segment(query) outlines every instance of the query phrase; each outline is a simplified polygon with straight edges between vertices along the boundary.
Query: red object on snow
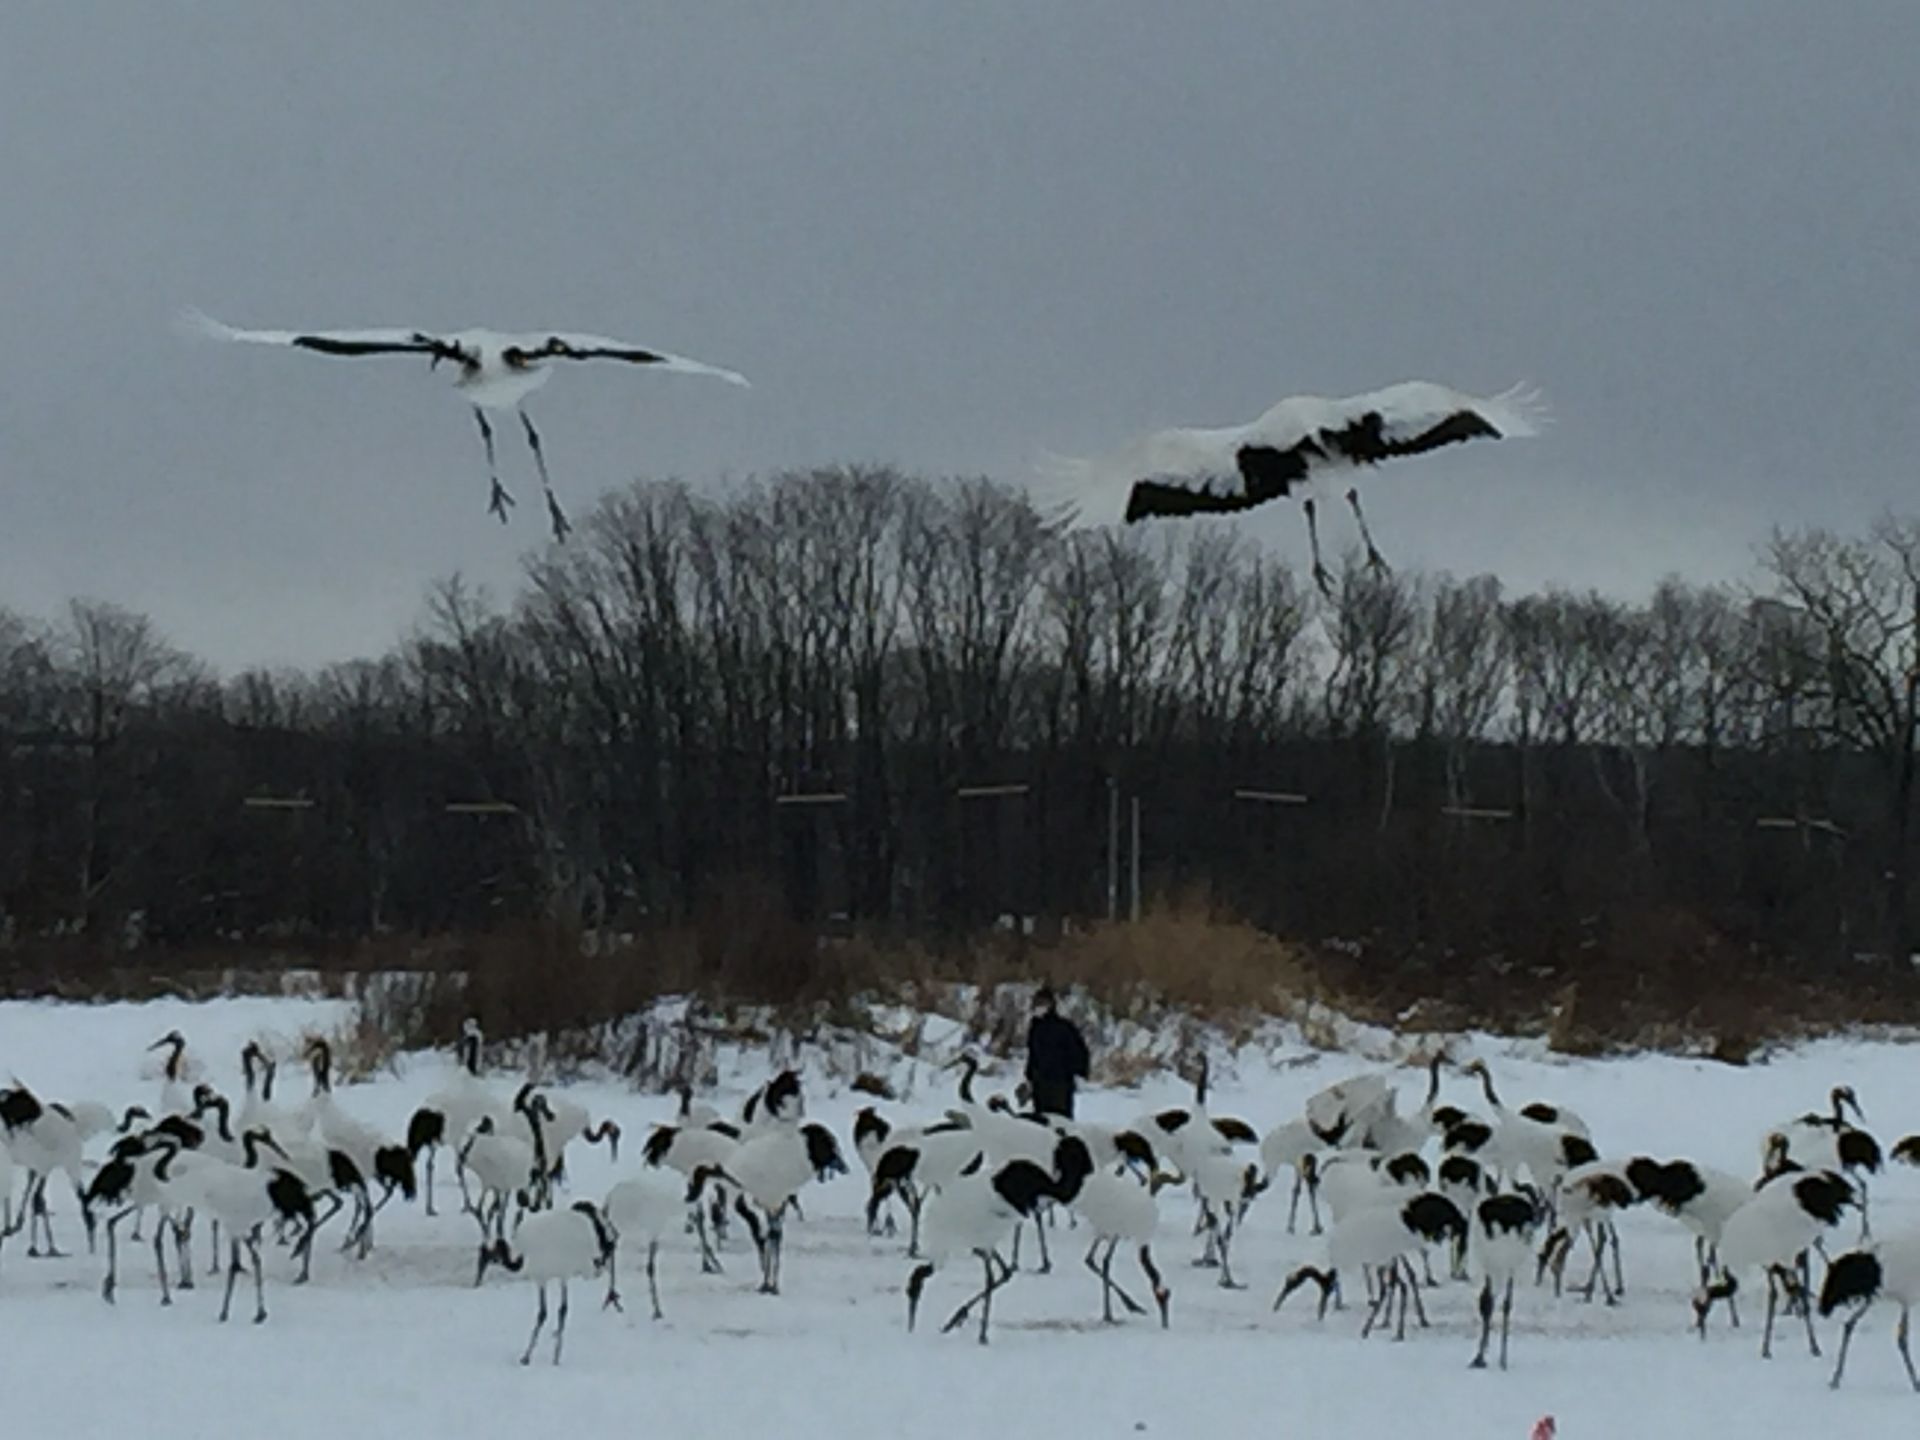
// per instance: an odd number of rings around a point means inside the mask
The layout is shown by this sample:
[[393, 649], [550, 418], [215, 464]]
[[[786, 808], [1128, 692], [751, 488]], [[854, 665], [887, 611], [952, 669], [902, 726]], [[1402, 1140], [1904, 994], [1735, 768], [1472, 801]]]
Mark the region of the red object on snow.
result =
[[1535, 1423], [1530, 1433], [1530, 1440], [1555, 1440], [1557, 1428], [1554, 1416], [1549, 1415], [1543, 1417]]

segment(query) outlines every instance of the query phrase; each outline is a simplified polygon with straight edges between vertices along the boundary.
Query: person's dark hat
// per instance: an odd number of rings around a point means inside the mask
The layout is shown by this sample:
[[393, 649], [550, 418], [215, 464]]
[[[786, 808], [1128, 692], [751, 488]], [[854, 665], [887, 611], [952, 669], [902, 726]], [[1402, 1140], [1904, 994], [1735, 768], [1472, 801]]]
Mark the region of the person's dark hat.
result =
[[1035, 993], [1033, 997], [1033, 1004], [1036, 1008], [1055, 1005], [1058, 1001], [1055, 993], [1050, 986], [1042, 986]]

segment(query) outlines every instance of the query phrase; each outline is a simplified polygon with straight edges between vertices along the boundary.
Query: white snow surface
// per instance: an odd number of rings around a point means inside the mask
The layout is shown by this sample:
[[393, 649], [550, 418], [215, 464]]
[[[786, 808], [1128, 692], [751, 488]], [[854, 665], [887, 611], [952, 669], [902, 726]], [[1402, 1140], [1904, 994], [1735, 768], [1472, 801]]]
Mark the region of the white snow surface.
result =
[[[439, 1167], [439, 1218], [396, 1204], [380, 1216], [375, 1253], [363, 1263], [338, 1254], [339, 1222], [321, 1235], [312, 1284], [295, 1289], [285, 1251], [268, 1253], [268, 1323], [255, 1328], [246, 1289], [237, 1292], [234, 1323], [216, 1325], [220, 1286], [207, 1280], [162, 1310], [146, 1247], [123, 1246], [119, 1303], [100, 1300], [104, 1256], [88, 1256], [71, 1194], [51, 1188], [63, 1258], [29, 1259], [20, 1235], [0, 1255], [0, 1341], [17, 1432], [89, 1437], [137, 1430], [146, 1440], [268, 1433], [281, 1440], [349, 1434], [488, 1437], [549, 1433], [841, 1437], [1029, 1437], [1223, 1434], [1524, 1436], [1540, 1414], [1555, 1414], [1561, 1436], [1787, 1435], [1824, 1423], [1856, 1434], [1910, 1427], [1920, 1412], [1890, 1343], [1895, 1310], [1883, 1305], [1859, 1328], [1844, 1390], [1828, 1391], [1829, 1361], [1809, 1358], [1798, 1321], [1782, 1321], [1771, 1363], [1757, 1358], [1760, 1298], [1749, 1293], [1738, 1332], [1718, 1314], [1704, 1343], [1691, 1334], [1692, 1242], [1678, 1227], [1642, 1210], [1622, 1224], [1629, 1294], [1617, 1310], [1529, 1287], [1517, 1294], [1511, 1371], [1468, 1371], [1478, 1326], [1469, 1285], [1444, 1283], [1426, 1298], [1434, 1328], [1362, 1343], [1356, 1306], [1315, 1322], [1311, 1287], [1275, 1315], [1271, 1299], [1291, 1266], [1320, 1257], [1322, 1240], [1285, 1234], [1286, 1182], [1254, 1204], [1234, 1257], [1248, 1290], [1225, 1293], [1194, 1259], [1191, 1200], [1167, 1191], [1156, 1249], [1174, 1291], [1172, 1326], [1099, 1323], [1098, 1284], [1080, 1265], [1084, 1233], [1055, 1229], [1056, 1272], [1020, 1274], [996, 1300], [993, 1344], [938, 1326], [976, 1282], [977, 1266], [957, 1261], [930, 1283], [918, 1333], [904, 1333], [904, 1241], [867, 1238], [859, 1218], [867, 1181], [846, 1132], [852, 1112], [867, 1102], [802, 1053], [808, 1113], [840, 1131], [851, 1174], [803, 1193], [805, 1220], [790, 1223], [783, 1295], [756, 1295], [754, 1257], [737, 1230], [721, 1277], [700, 1276], [692, 1240], [677, 1238], [660, 1260], [664, 1322], [650, 1321], [637, 1257], [621, 1256], [625, 1315], [600, 1310], [601, 1281], [577, 1282], [563, 1365], [517, 1366], [533, 1312], [531, 1285], [496, 1271], [473, 1288], [474, 1226], [458, 1209], [450, 1166]], [[1744, 1069], [1668, 1057], [1567, 1061], [1528, 1045], [1467, 1036], [1451, 1053], [1487, 1056], [1509, 1105], [1550, 1098], [1583, 1114], [1604, 1156], [1646, 1152], [1754, 1173], [1764, 1128], [1824, 1103], [1832, 1085], [1852, 1084], [1884, 1146], [1920, 1126], [1910, 1045], [1894, 1038], [1819, 1042]], [[93, 1005], [0, 1003], [0, 1071], [52, 1099], [154, 1104], [159, 1091], [147, 1045], [177, 1025], [216, 1084], [238, 1094], [238, 1048], [256, 1034], [291, 1054], [302, 1031], [334, 1031], [348, 1016], [339, 1001], [237, 999]], [[1269, 1043], [1216, 1051], [1213, 1113], [1241, 1115], [1264, 1132], [1320, 1087], [1379, 1061]], [[675, 1101], [607, 1080], [566, 1089], [627, 1132], [618, 1167], [598, 1148], [573, 1148], [572, 1193], [593, 1198], [634, 1167], [649, 1123], [670, 1118]], [[411, 1055], [375, 1082], [337, 1087], [344, 1109], [393, 1131], [451, 1068], [450, 1056]], [[1184, 1083], [1166, 1073], [1136, 1091], [1086, 1092], [1083, 1115], [1118, 1120], [1191, 1099]], [[1874, 1188], [1873, 1216], [1882, 1234], [1920, 1220], [1920, 1173], [1895, 1166]], [[765, 1052], [726, 1056], [715, 1104], [736, 1104], [767, 1072]], [[881, 1109], [907, 1119], [943, 1106], [948, 1078], [921, 1065], [913, 1103]], [[1425, 1074], [1402, 1069], [1403, 1110], [1417, 1106]], [[283, 1065], [281, 1102], [305, 1096], [298, 1070]], [[1477, 1105], [1478, 1087], [1450, 1076], [1446, 1096]], [[1139, 1273], [1123, 1253], [1114, 1276], [1138, 1293]], [[489, 1081], [509, 1092], [516, 1077], [501, 1069]]]

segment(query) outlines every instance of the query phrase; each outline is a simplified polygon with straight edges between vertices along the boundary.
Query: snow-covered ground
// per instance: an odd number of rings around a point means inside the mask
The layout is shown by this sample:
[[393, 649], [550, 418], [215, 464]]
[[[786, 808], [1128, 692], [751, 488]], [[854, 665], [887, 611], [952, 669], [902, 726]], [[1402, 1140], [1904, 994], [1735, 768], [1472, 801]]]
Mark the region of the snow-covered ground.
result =
[[[864, 1173], [844, 1138], [852, 1175], [804, 1193], [806, 1220], [791, 1225], [783, 1296], [756, 1295], [753, 1258], [736, 1237], [725, 1277], [701, 1277], [690, 1239], [661, 1259], [664, 1323], [649, 1322], [638, 1266], [624, 1260], [625, 1316], [600, 1311], [598, 1283], [578, 1283], [563, 1366], [516, 1366], [533, 1310], [530, 1286], [497, 1272], [473, 1289], [474, 1232], [442, 1170], [440, 1218], [396, 1206], [381, 1216], [374, 1256], [354, 1263], [322, 1240], [312, 1285], [291, 1288], [285, 1252], [270, 1255], [267, 1325], [215, 1324], [220, 1286], [206, 1283], [163, 1311], [143, 1248], [127, 1248], [118, 1305], [98, 1296], [102, 1258], [87, 1256], [70, 1195], [55, 1194], [63, 1259], [28, 1259], [17, 1236], [0, 1259], [0, 1337], [12, 1423], [29, 1434], [180, 1436], [454, 1435], [479, 1440], [559, 1429], [586, 1434], [1030, 1437], [1219, 1433], [1524, 1437], [1536, 1416], [1555, 1413], [1563, 1436], [1785, 1435], [1811, 1423], [1860, 1429], [1920, 1417], [1890, 1341], [1895, 1311], [1882, 1307], [1860, 1328], [1845, 1390], [1828, 1392], [1829, 1361], [1809, 1358], [1797, 1324], [1782, 1327], [1771, 1363], [1757, 1358], [1759, 1297], [1748, 1296], [1746, 1329], [1729, 1333], [1720, 1314], [1704, 1344], [1690, 1333], [1691, 1243], [1675, 1226], [1638, 1212], [1623, 1227], [1629, 1296], [1616, 1310], [1528, 1288], [1517, 1298], [1512, 1371], [1469, 1372], [1477, 1322], [1465, 1284], [1429, 1292], [1432, 1330], [1362, 1343], [1356, 1309], [1315, 1322], [1310, 1291], [1274, 1315], [1271, 1299], [1289, 1267], [1319, 1255], [1317, 1240], [1286, 1234], [1284, 1186], [1256, 1203], [1235, 1254], [1247, 1291], [1220, 1291], [1213, 1272], [1191, 1268], [1190, 1201], [1168, 1194], [1158, 1248], [1174, 1290], [1172, 1329], [1098, 1323], [1098, 1282], [1080, 1266], [1072, 1232], [1056, 1231], [1064, 1264], [1047, 1277], [1024, 1272], [998, 1299], [991, 1347], [937, 1327], [975, 1277], [970, 1263], [935, 1277], [918, 1334], [904, 1333], [903, 1246], [863, 1234]], [[1454, 1055], [1486, 1054], [1511, 1102], [1550, 1097], [1585, 1115], [1604, 1154], [1646, 1150], [1752, 1173], [1764, 1127], [1823, 1104], [1832, 1085], [1852, 1084], [1885, 1144], [1920, 1125], [1909, 1046], [1878, 1040], [1813, 1044], [1747, 1070], [1669, 1058], [1565, 1062], [1519, 1044], [1455, 1042]], [[265, 1034], [289, 1054], [302, 1031], [332, 1031], [346, 1016], [336, 1001], [248, 1000], [85, 1006], [0, 1003], [0, 1077], [17, 1076], [48, 1098], [154, 1103], [159, 1091], [147, 1045], [177, 1025], [222, 1087], [238, 1092], [237, 1053], [246, 1036]], [[1221, 1055], [1211, 1107], [1267, 1129], [1318, 1087], [1374, 1062], [1264, 1044]], [[620, 1120], [628, 1138], [617, 1168], [600, 1149], [573, 1152], [575, 1192], [599, 1195], [673, 1101], [606, 1083], [570, 1087], [592, 1109]], [[413, 1056], [377, 1082], [339, 1088], [344, 1108], [395, 1131], [452, 1064], [443, 1056]], [[1123, 1120], [1190, 1095], [1165, 1074], [1137, 1091], [1092, 1091], [1084, 1112]], [[1920, 1172], [1901, 1171], [1878, 1184], [1873, 1212], [1882, 1234], [1920, 1220]], [[840, 1130], [866, 1098], [809, 1072], [808, 1112]], [[765, 1054], [726, 1052], [718, 1104], [741, 1097], [766, 1075]], [[936, 1108], [947, 1079], [918, 1066], [912, 1113]], [[283, 1100], [304, 1093], [295, 1070], [282, 1068]], [[1425, 1076], [1407, 1069], [1404, 1091], [1415, 1104]], [[1457, 1076], [1448, 1095], [1478, 1098]], [[1123, 1256], [1115, 1278], [1138, 1280]]]

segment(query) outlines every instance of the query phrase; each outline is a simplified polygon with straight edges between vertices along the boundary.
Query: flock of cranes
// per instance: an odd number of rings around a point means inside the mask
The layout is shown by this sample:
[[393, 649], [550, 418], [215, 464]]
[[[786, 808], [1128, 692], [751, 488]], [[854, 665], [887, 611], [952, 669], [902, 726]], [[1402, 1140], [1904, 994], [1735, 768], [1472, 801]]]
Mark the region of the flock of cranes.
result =
[[[1317, 511], [1329, 492], [1343, 494], [1357, 524], [1370, 566], [1386, 567], [1369, 529], [1355, 482], [1360, 473], [1386, 460], [1418, 455], [1474, 439], [1537, 435], [1545, 414], [1536, 393], [1519, 387], [1485, 399], [1426, 381], [1409, 381], [1350, 397], [1297, 396], [1283, 399], [1249, 423], [1232, 427], [1163, 429], [1099, 460], [1056, 460], [1039, 486], [1044, 506], [1061, 527], [1240, 512], [1281, 498], [1299, 498], [1308, 529], [1314, 580], [1326, 592], [1332, 582], [1321, 555]], [[453, 385], [470, 404], [483, 442], [490, 480], [489, 511], [504, 523], [515, 501], [500, 481], [489, 411], [517, 414], [537, 468], [555, 541], [564, 541], [571, 527], [552, 486], [540, 435], [524, 408], [526, 399], [550, 379], [554, 360], [616, 360], [657, 372], [702, 375], [746, 387], [746, 377], [730, 369], [610, 337], [563, 331], [508, 333], [478, 328], [444, 332], [410, 328], [274, 330], [237, 328], [190, 309], [182, 318], [190, 333], [218, 340], [290, 348], [333, 357], [409, 355], [451, 365]]]
[[[1916, 1391], [1920, 1386], [1908, 1345], [1910, 1307], [1920, 1298], [1920, 1232], [1873, 1233], [1867, 1189], [1885, 1163], [1920, 1163], [1920, 1135], [1881, 1151], [1850, 1088], [1834, 1089], [1829, 1109], [1790, 1118], [1763, 1134], [1756, 1175], [1738, 1176], [1686, 1159], [1603, 1152], [1583, 1119], [1561, 1104], [1505, 1102], [1487, 1065], [1432, 1056], [1421, 1084], [1403, 1091], [1397, 1072], [1369, 1071], [1323, 1089], [1263, 1135], [1242, 1118], [1209, 1109], [1207, 1065], [1199, 1063], [1192, 1100], [1115, 1124], [1033, 1115], [1017, 1093], [981, 1096], [979, 1061], [962, 1055], [950, 1105], [917, 1119], [871, 1103], [854, 1115], [849, 1141], [864, 1175], [869, 1243], [903, 1248], [906, 1328], [915, 1329], [929, 1289], [949, 1267], [977, 1281], [943, 1323], [989, 1341], [996, 1298], [1029, 1268], [1045, 1274], [1065, 1242], [1098, 1288], [1083, 1303], [1109, 1324], [1130, 1315], [1175, 1324], [1166, 1237], [1190, 1221], [1198, 1265], [1235, 1291], [1234, 1241], [1261, 1199], [1308, 1254], [1284, 1275], [1271, 1307], [1312, 1286], [1324, 1324], [1356, 1301], [1360, 1334], [1404, 1337], [1459, 1285], [1479, 1323], [1472, 1367], [1508, 1367], [1513, 1311], [1571, 1290], [1582, 1301], [1618, 1305], [1627, 1286], [1618, 1221], [1630, 1209], [1654, 1213], [1692, 1236], [1691, 1324], [1703, 1337], [1716, 1308], [1739, 1325], [1738, 1300], [1759, 1286], [1768, 1297], [1760, 1354], [1771, 1355], [1777, 1320], [1795, 1318], [1817, 1356], [1820, 1317], [1842, 1318], [1832, 1384], [1841, 1384], [1855, 1327], [1878, 1302], [1898, 1308], [1897, 1347]], [[536, 1318], [521, 1359], [530, 1362], [550, 1321], [554, 1363], [563, 1353], [573, 1282], [604, 1282], [603, 1306], [624, 1307], [618, 1276], [622, 1251], [644, 1265], [652, 1317], [661, 1319], [660, 1250], [695, 1248], [707, 1273], [743, 1230], [757, 1258], [761, 1293], [780, 1294], [789, 1229], [805, 1225], [807, 1187], [848, 1173], [839, 1136], [807, 1113], [801, 1075], [781, 1070], [727, 1115], [681, 1091], [677, 1113], [662, 1118], [620, 1169], [620, 1125], [531, 1080], [503, 1086], [483, 1068], [483, 1035], [469, 1022], [450, 1077], [416, 1104], [401, 1134], [387, 1134], [339, 1096], [330, 1042], [314, 1036], [299, 1051], [310, 1082], [298, 1100], [276, 1091], [277, 1060], [258, 1042], [243, 1047], [237, 1100], [196, 1074], [179, 1031], [154, 1043], [164, 1062], [158, 1096], [119, 1107], [44, 1098], [16, 1081], [0, 1093], [0, 1252], [25, 1231], [27, 1255], [58, 1255], [54, 1212], [73, 1196], [110, 1305], [118, 1300], [127, 1240], [148, 1244], [161, 1305], [195, 1286], [198, 1252], [224, 1277], [221, 1321], [250, 1279], [256, 1323], [267, 1320], [268, 1269], [308, 1279], [318, 1238], [334, 1224], [350, 1266], [374, 1251], [376, 1221], [393, 1202], [433, 1201], [432, 1167], [452, 1163], [479, 1286], [491, 1272], [523, 1276], [535, 1287]], [[584, 1145], [605, 1145], [618, 1178], [598, 1197], [583, 1196], [567, 1162]]]

